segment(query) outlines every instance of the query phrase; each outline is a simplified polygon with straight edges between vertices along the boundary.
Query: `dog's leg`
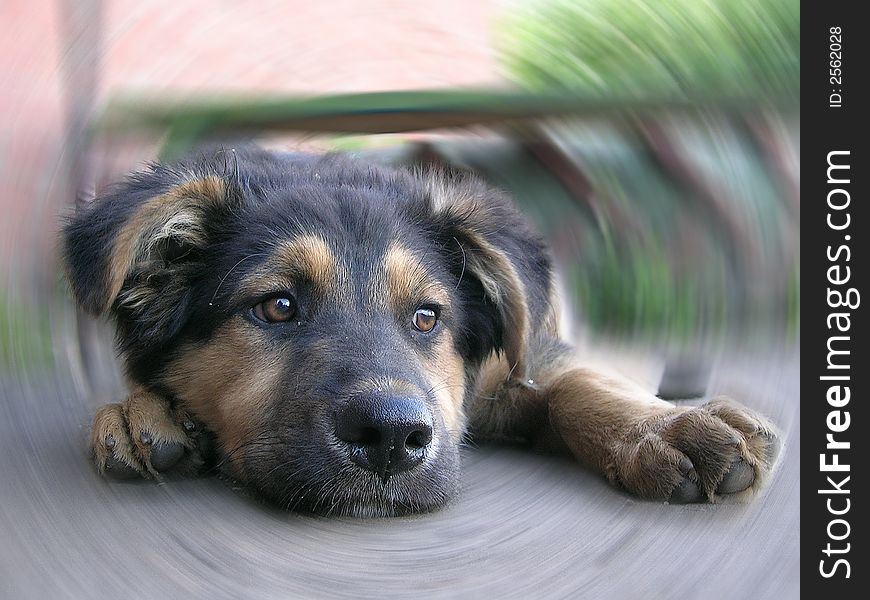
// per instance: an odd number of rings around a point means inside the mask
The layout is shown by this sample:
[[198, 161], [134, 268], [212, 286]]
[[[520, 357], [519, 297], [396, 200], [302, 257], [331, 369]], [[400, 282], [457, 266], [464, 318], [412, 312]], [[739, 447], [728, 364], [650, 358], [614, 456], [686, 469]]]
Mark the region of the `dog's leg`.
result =
[[675, 503], [713, 501], [719, 496], [752, 491], [759, 488], [770, 471], [779, 449], [778, 439], [772, 427], [763, 417], [727, 398], [717, 398], [699, 407], [677, 407], [624, 380], [606, 376], [588, 369], [574, 369], [561, 374], [548, 387], [546, 393], [550, 425], [577, 458], [603, 474], [612, 482], [641, 497], [671, 501]]
[[90, 444], [94, 459], [101, 474], [117, 478], [154, 477], [170, 469], [191, 473], [197, 471], [204, 463], [198, 444], [203, 429], [181, 408], [173, 408], [167, 399], [138, 387], [122, 403], [105, 405], [97, 411], [92, 428]]
[[529, 385], [503, 384], [490, 396], [474, 402], [472, 427], [486, 436], [508, 438], [514, 436], [545, 447], [562, 447], [570, 451], [578, 460], [606, 476], [611, 482], [640, 497], [681, 503], [717, 500], [720, 496], [750, 493], [760, 487], [770, 472], [779, 450], [779, 441], [773, 427], [761, 416], [729, 399], [717, 398], [699, 407], [676, 406], [660, 399], [630, 381], [586, 368], [578, 368], [562, 343], [553, 340], [538, 348], [538, 356], [549, 356], [549, 363], [538, 362]]

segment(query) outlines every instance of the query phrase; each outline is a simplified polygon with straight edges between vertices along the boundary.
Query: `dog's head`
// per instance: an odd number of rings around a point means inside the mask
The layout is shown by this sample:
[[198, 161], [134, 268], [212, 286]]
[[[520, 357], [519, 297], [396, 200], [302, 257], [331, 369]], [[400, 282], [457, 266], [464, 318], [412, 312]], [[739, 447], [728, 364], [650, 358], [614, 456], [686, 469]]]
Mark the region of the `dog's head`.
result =
[[128, 374], [134, 381], [173, 398], [198, 417], [215, 436], [231, 473], [280, 505], [366, 515], [386, 515], [427, 509], [442, 504], [458, 486], [458, 448], [466, 424], [462, 405], [480, 364], [495, 352], [503, 354], [517, 379], [524, 376], [525, 348], [531, 321], [546, 308], [550, 268], [545, 249], [504, 197], [473, 178], [421, 173], [359, 164], [340, 157], [281, 156], [250, 150], [216, 153], [169, 166], [159, 164], [120, 185], [72, 220], [65, 232], [67, 267], [74, 294], [86, 310], [112, 316]]

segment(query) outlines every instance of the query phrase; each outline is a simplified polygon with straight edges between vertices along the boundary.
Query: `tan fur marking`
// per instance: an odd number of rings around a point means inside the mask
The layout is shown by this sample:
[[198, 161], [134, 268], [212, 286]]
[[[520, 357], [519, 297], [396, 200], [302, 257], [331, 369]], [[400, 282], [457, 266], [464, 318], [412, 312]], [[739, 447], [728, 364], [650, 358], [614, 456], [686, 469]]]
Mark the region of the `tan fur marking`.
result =
[[147, 258], [160, 241], [172, 237], [179, 238], [192, 245], [203, 244], [203, 231], [201, 225], [203, 211], [208, 205], [224, 201], [226, 194], [225, 183], [219, 177], [210, 176], [180, 184], [164, 194], [153, 198], [140, 207], [119, 232], [114, 243], [107, 278], [108, 283], [104, 309], [111, 305], [120, 291], [127, 276], [134, 265]]
[[623, 378], [608, 376], [591, 369], [579, 368], [568, 371], [556, 379], [547, 391], [551, 423], [579, 459], [604, 473], [612, 460], [612, 446], [630, 427], [647, 418], [675, 410], [674, 405], [659, 399], [649, 392]]
[[[409, 303], [420, 302], [433, 302], [445, 305], [449, 302], [449, 295], [444, 286], [434, 279], [426, 269], [420, 258], [396, 240], [387, 250], [384, 257], [385, 287], [387, 298], [389, 305], [395, 309], [406, 308]], [[373, 281], [371, 292], [373, 302], [380, 303], [383, 292], [380, 285]]]
[[445, 174], [436, 172], [428, 174], [424, 180], [424, 187], [426, 192], [429, 197], [433, 211], [437, 214], [451, 209], [459, 205], [474, 205], [474, 197], [464, 196], [460, 195], [464, 190], [451, 183]]
[[[504, 343], [504, 350], [511, 364], [511, 377], [523, 382], [527, 375], [526, 355], [526, 342], [532, 330], [532, 325], [528, 321], [528, 310], [524, 286], [510, 258], [476, 232], [475, 223], [479, 224], [489, 213], [481, 199], [461, 186], [455, 186], [444, 174], [432, 173], [426, 180], [424, 185], [435, 214], [454, 214], [466, 223], [464, 234], [472, 247], [463, 249], [467, 269], [474, 273], [498, 306], [507, 325]], [[556, 325], [555, 319], [548, 316], [548, 328]]]
[[531, 332], [531, 325], [528, 318], [529, 312], [526, 301], [525, 288], [511, 260], [502, 252], [481, 238], [473, 236], [472, 243], [480, 250], [466, 249], [467, 268], [475, 273], [489, 296], [492, 297], [501, 312], [506, 324], [504, 340], [504, 349], [511, 366], [511, 377], [524, 382], [527, 377], [526, 355], [528, 338]]
[[[95, 415], [91, 431], [90, 446], [96, 463], [101, 473], [105, 472], [106, 463], [109, 457], [113, 457], [122, 463], [144, 475], [147, 472], [136, 456], [134, 446], [128, 435], [122, 404], [109, 404], [101, 407]], [[114, 443], [114, 447], [110, 449], [106, 447], [105, 443], [110, 436]]]
[[328, 294], [339, 297], [348, 293], [349, 277], [344, 266], [339, 262], [324, 239], [315, 235], [304, 235], [292, 240], [281, 242], [258, 270], [243, 281], [242, 286], [244, 293], [261, 293], [291, 288], [297, 279], [302, 278], [309, 280], [320, 294]]
[[452, 440], [457, 443], [461, 440], [465, 432], [467, 421], [463, 406], [466, 386], [464, 364], [460, 356], [455, 352], [452, 338], [448, 331], [443, 331], [434, 352], [435, 358], [431, 360], [424, 360], [422, 364], [423, 369], [432, 388], [430, 393], [435, 397], [441, 415]]
[[378, 392], [386, 390], [397, 393], [405, 393], [415, 395], [422, 394], [424, 391], [409, 383], [401, 380], [386, 376], [376, 377], [360, 381], [355, 387], [355, 392], [350, 393], [351, 397], [355, 393]]
[[472, 397], [468, 405], [469, 420], [475, 435], [483, 439], [517, 442], [532, 442], [541, 450], [558, 450], [560, 445], [558, 440], [547, 434], [549, 428], [546, 396], [541, 392], [555, 374], [561, 373], [564, 367], [560, 364], [542, 366], [550, 358], [544, 349], [536, 348], [530, 375], [533, 379], [520, 382], [513, 378], [511, 366], [504, 354], [493, 354], [480, 366], [471, 393]]
[[191, 346], [181, 352], [181, 358], [171, 365], [164, 379], [176, 392], [184, 407], [204, 422], [208, 428], [216, 433], [226, 452], [231, 452], [245, 442], [256, 439], [268, 412], [268, 406], [279, 387], [277, 381], [282, 373], [281, 367], [284, 357], [277, 350], [263, 351], [269, 344], [257, 330], [248, 326], [239, 319], [234, 319], [220, 327], [207, 345]]
[[195, 200], [200, 200], [206, 202], [219, 202], [225, 200], [227, 189], [225, 181], [216, 175], [212, 175], [201, 178], [194, 179], [179, 185], [169, 192], [179, 198], [183, 197]]

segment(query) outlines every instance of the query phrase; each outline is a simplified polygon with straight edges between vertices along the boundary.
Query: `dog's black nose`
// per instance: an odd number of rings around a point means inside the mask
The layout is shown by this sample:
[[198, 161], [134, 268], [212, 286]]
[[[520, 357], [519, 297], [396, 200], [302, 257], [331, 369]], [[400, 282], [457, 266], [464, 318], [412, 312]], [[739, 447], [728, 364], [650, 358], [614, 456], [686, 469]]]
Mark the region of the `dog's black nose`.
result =
[[386, 481], [391, 475], [414, 468], [424, 461], [426, 448], [431, 444], [433, 432], [432, 416], [425, 403], [420, 398], [383, 394], [370, 394], [352, 398], [336, 415], [336, 436], [348, 445], [351, 460], [360, 466], [376, 473]]

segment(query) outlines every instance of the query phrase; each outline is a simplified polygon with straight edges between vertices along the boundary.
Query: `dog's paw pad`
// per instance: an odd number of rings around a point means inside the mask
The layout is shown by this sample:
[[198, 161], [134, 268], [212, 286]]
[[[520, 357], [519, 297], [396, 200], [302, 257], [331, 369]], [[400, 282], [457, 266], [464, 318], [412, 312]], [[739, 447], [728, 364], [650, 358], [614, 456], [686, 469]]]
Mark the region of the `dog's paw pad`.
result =
[[741, 459], [735, 462], [724, 476], [717, 489], [717, 493], [722, 494], [732, 494], [741, 492], [751, 487], [755, 480], [756, 474], [754, 468]]
[[185, 446], [181, 443], [172, 443], [162, 442], [151, 446], [150, 457], [151, 464], [156, 471], [163, 472], [168, 470], [175, 466], [184, 455], [185, 451]]
[[674, 489], [669, 499], [669, 503], [674, 504], [686, 504], [703, 502], [706, 499], [704, 494], [696, 483], [687, 477], [684, 477], [678, 485]]

